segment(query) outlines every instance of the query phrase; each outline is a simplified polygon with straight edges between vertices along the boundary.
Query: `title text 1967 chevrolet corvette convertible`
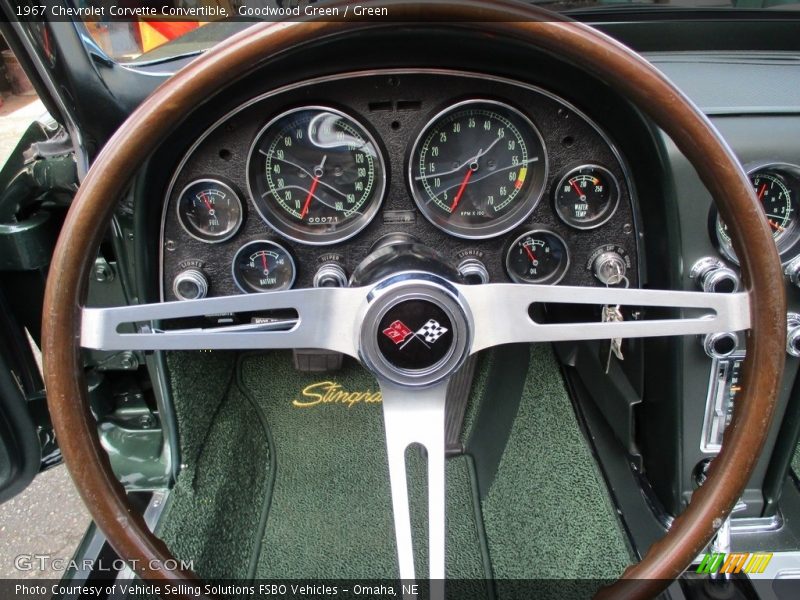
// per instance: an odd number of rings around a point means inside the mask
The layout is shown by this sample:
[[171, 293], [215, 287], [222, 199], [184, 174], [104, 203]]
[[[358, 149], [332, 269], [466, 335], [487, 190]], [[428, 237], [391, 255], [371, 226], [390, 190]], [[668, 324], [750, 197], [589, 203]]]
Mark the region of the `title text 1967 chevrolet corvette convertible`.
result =
[[[41, 470], [64, 460], [94, 522], [56, 590], [61, 597], [232, 597], [675, 598], [797, 598], [800, 573], [800, 491], [792, 463], [800, 429], [800, 294], [800, 21], [788, 6], [697, 6], [562, 3], [559, 14], [514, 1], [340, 2], [277, 6], [290, 17], [278, 23], [242, 23], [236, 15], [264, 15], [260, 3], [224, 3], [232, 18], [198, 27], [137, 57], [115, 55], [95, 22], [83, 22], [58, 1], [44, 3], [44, 16], [3, 0], [3, 34], [26, 68], [55, 122], [32, 126], [0, 175], [0, 252], [2, 320], [0, 500], [14, 496]], [[43, 381], [33, 360], [36, 346], [43, 352]], [[18, 585], [7, 594], [30, 594], [35, 588]]]

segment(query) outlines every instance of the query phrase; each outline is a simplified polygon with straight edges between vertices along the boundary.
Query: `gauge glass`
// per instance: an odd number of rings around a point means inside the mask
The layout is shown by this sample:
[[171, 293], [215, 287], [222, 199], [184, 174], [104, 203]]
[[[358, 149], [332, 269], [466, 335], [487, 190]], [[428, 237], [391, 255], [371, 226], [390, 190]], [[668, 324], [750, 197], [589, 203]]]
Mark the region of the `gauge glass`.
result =
[[567, 224], [578, 229], [590, 229], [604, 224], [613, 216], [619, 201], [619, 188], [616, 178], [605, 168], [595, 165], [587, 165], [570, 170], [561, 180], [555, 189], [554, 206], [559, 217]]
[[367, 225], [378, 211], [385, 190], [386, 180], [384, 161], [375, 140], [361, 124], [338, 110], [320, 107], [303, 107], [285, 113], [275, 118], [259, 133], [251, 150], [248, 165], [248, 180], [251, 193], [260, 214], [275, 229], [292, 240], [310, 244], [331, 244], [352, 237]]
[[543, 193], [547, 171], [547, 158], [542, 137], [531, 121], [519, 111], [505, 104], [487, 100], [472, 100], [455, 105], [436, 116], [424, 129], [414, 145], [409, 164], [409, 184], [418, 207], [428, 220], [441, 229], [458, 237], [474, 239], [487, 238], [505, 233], [521, 223], [532, 211]]
[[266, 240], [257, 240], [246, 244], [237, 251], [232, 264], [232, 271], [235, 284], [243, 292], [252, 293], [273, 291], [289, 289], [293, 285], [296, 274], [295, 263], [289, 252], [282, 245]]
[[521, 235], [511, 244], [506, 257], [506, 268], [511, 279], [519, 283], [544, 284], [554, 284], [559, 282], [567, 272], [570, 262], [567, 246], [563, 239], [555, 233], [544, 230], [532, 230]]
[[243, 221], [243, 209], [241, 200], [234, 190], [229, 186], [219, 181], [211, 179], [196, 180], [186, 187], [180, 194], [177, 207], [179, 221], [185, 230], [193, 237], [207, 243], [218, 243], [229, 239], [237, 232]]
[[[789, 172], [789, 169], [800, 171], [797, 167], [776, 165], [754, 171], [748, 175], [757, 197], [763, 208], [779, 253], [784, 253], [793, 247], [800, 236], [800, 226], [798, 226], [797, 201], [798, 177]], [[718, 215], [715, 224], [716, 232], [721, 250], [732, 260], [739, 262], [733, 251], [727, 226]]]

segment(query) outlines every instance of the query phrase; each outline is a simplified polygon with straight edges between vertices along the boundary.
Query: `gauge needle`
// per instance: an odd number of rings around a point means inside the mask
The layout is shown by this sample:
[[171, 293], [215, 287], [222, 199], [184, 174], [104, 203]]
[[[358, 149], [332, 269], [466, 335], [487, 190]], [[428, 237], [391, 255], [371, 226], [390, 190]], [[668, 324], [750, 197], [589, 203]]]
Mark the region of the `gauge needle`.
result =
[[206, 196], [205, 193], [201, 193], [200, 196], [209, 211], [209, 212], [213, 211], [213, 208]]
[[582, 200], [586, 197], [585, 196], [574, 180], [570, 180], [570, 184], [578, 195]]
[[261, 257], [264, 273], [268, 275], [269, 271], [266, 256], [265, 254], [262, 254]]
[[300, 218], [303, 219], [307, 213], [309, 208], [310, 203], [319, 182], [319, 176], [315, 176], [313, 180], [311, 185], [300, 215]]
[[459, 188], [453, 201], [450, 208], [450, 212], [453, 213], [458, 205], [460, 201], [465, 189], [471, 178], [473, 173], [474, 172], [472, 168], [469, 168], [461, 183]]
[[765, 183], [764, 183], [758, 193], [758, 200], [761, 200], [767, 188], [767, 184]]
[[770, 219], [768, 219], [768, 222], [771, 227], [777, 231], [782, 232], [784, 231], [784, 228]]
[[299, 218], [303, 219], [308, 211], [311, 200], [318, 185], [321, 177], [324, 173], [324, 166], [327, 159], [327, 154], [322, 159], [320, 164], [313, 168], [314, 177]]
[[536, 261], [536, 257], [535, 256], [528, 246], [523, 246], [524, 249], [533, 263], [534, 262]]

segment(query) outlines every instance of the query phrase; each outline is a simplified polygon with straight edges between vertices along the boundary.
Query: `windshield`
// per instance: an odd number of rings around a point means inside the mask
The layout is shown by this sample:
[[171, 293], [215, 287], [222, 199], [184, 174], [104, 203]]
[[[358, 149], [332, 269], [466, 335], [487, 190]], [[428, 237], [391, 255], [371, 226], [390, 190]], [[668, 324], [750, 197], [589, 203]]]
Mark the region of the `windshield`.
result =
[[[354, 2], [346, 8], [348, 15], [325, 0], [218, 0], [200, 3], [195, 0], [123, 0], [113, 3], [107, 0], [67, 0], [75, 6], [73, 16], [83, 21], [94, 42], [111, 58], [122, 63], [159, 61], [201, 52], [257, 21], [291, 20], [311, 16], [328, 15], [332, 18], [357, 19], [392, 19], [390, 12], [378, 14], [369, 10], [374, 5], [368, 1]], [[532, 4], [565, 14], [612, 11], [616, 13], [631, 11], [725, 11], [729, 10], [754, 11], [798, 8], [798, 0], [531, 0]]]

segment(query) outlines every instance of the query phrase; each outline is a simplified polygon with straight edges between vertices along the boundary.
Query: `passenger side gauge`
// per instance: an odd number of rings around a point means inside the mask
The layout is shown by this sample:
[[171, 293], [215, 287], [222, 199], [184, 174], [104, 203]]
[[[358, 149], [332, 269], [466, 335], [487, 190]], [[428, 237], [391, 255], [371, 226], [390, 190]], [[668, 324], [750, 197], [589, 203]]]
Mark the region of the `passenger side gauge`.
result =
[[577, 229], [590, 229], [603, 225], [612, 217], [619, 203], [620, 192], [617, 180], [606, 168], [596, 165], [585, 165], [573, 169], [566, 173], [555, 188], [554, 203], [555, 211], [565, 223]]
[[228, 240], [237, 232], [243, 221], [243, 209], [241, 200], [235, 191], [229, 186], [219, 181], [212, 179], [202, 179], [189, 184], [181, 193], [178, 200], [177, 207], [179, 221], [183, 227], [192, 237], [207, 243], [218, 243]]
[[335, 109], [311, 106], [294, 109], [278, 116], [268, 123], [257, 136], [250, 153], [247, 176], [251, 194], [259, 212], [268, 224], [288, 238], [302, 243], [318, 245], [340, 242], [351, 237], [367, 226], [379, 209], [385, 191], [386, 177], [384, 161], [376, 142], [366, 128], [350, 117]]
[[516, 238], [509, 248], [506, 258], [506, 268], [511, 279], [518, 283], [539, 284], [555, 284], [562, 280], [569, 268], [570, 260], [566, 244], [560, 236], [549, 230], [530, 230]]
[[470, 100], [455, 105], [436, 115], [420, 134], [412, 149], [409, 164], [409, 186], [419, 210], [435, 226], [457, 237], [472, 239], [488, 238], [502, 234], [516, 227], [532, 212], [543, 193], [547, 172], [547, 158], [542, 137], [532, 122], [518, 110], [508, 105], [489, 100]]
[[[800, 239], [800, 218], [798, 214], [798, 196], [800, 192], [800, 167], [786, 164], [771, 164], [750, 172], [749, 178], [758, 199], [762, 206], [775, 243], [783, 262], [791, 257]], [[727, 226], [715, 212], [714, 228], [720, 251], [728, 258], [738, 264], [738, 260], [733, 250]]]
[[258, 240], [247, 243], [239, 249], [234, 258], [232, 268], [233, 279], [237, 287], [243, 292], [252, 293], [290, 289], [295, 280], [296, 274], [295, 263], [290, 253], [281, 245], [268, 240]]

